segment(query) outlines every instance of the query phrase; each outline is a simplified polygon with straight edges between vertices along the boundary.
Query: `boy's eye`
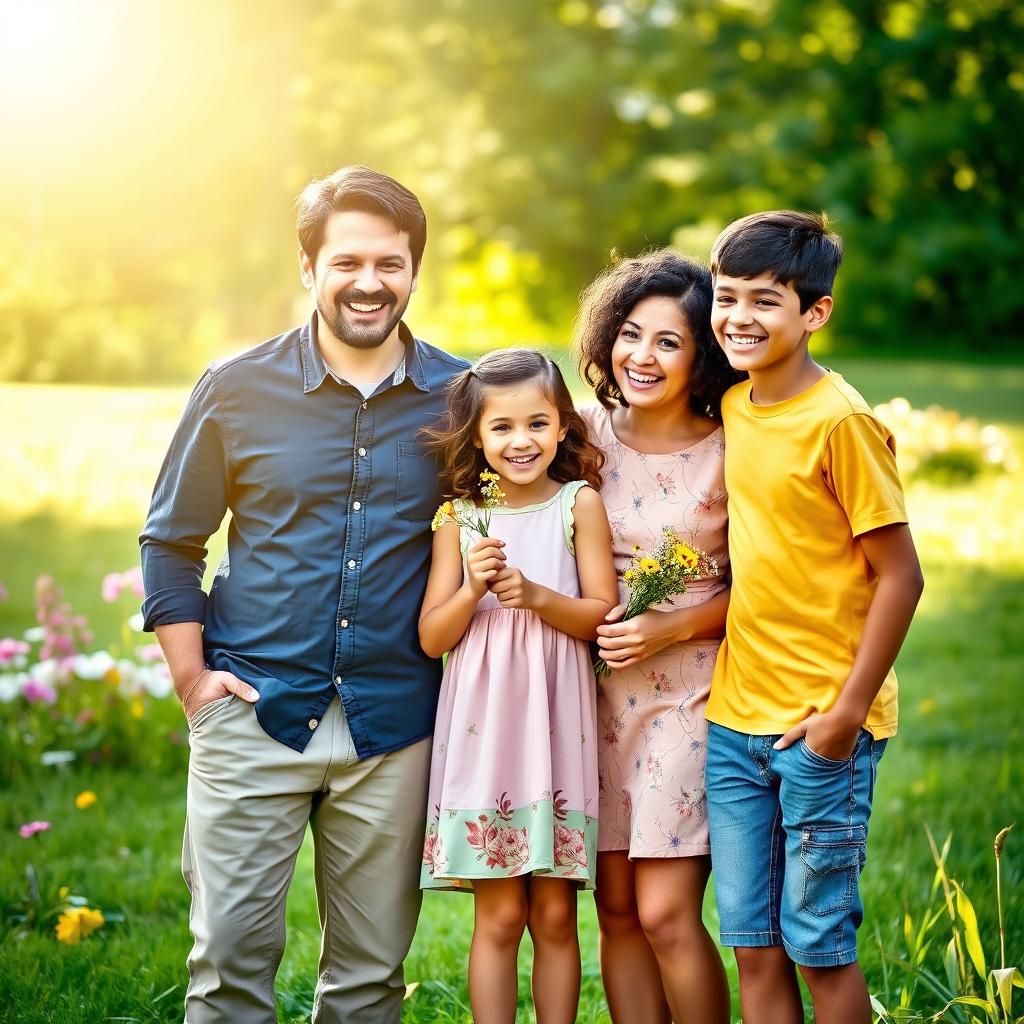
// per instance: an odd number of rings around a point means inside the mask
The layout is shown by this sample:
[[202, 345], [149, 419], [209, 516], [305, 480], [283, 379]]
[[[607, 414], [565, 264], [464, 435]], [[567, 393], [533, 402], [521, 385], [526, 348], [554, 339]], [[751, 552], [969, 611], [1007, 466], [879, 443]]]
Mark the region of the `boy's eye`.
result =
[[773, 307], [777, 305], [777, 303], [771, 300], [767, 299], [759, 299], [756, 303], [757, 305], [764, 306]]
[[716, 304], [721, 305], [726, 305], [732, 302], [733, 300], [730, 296], [724, 295], [718, 295], [715, 299]]

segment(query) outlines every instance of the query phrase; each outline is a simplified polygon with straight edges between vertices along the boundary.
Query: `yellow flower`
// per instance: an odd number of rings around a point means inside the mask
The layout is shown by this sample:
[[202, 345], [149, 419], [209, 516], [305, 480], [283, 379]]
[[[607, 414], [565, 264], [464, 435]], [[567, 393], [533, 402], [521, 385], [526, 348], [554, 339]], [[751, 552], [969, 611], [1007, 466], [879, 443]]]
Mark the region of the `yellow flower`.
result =
[[58, 941], [68, 944], [76, 944], [103, 925], [104, 919], [102, 912], [85, 907], [74, 907], [60, 914], [55, 930]]
[[453, 502], [449, 500], [443, 503], [437, 510], [434, 515], [431, 526], [432, 531], [435, 533], [446, 520], [455, 518], [455, 510]]
[[640, 559], [639, 568], [645, 573], [650, 575], [658, 573], [661, 569], [660, 563], [655, 559], [651, 557], [645, 557]]
[[673, 558], [677, 564], [688, 569], [693, 569], [697, 567], [699, 561], [699, 557], [692, 549], [681, 543], [676, 543], [673, 548]]
[[70, 891], [69, 886], [61, 886], [58, 892], [59, 899], [63, 900], [69, 895]]
[[145, 707], [142, 701], [136, 698], [132, 701], [131, 708], [131, 714], [134, 719], [142, 719], [145, 715]]
[[637, 574], [636, 570], [632, 569], [626, 571], [623, 575], [623, 579], [627, 584], [631, 584], [635, 581]]
[[482, 483], [495, 483], [499, 481], [500, 477], [496, 472], [489, 470], [484, 470], [479, 474], [479, 478]]
[[120, 683], [122, 678], [120, 671], [116, 666], [111, 668], [105, 673], [104, 678], [106, 682], [116, 685]]
[[97, 795], [92, 791], [87, 790], [79, 793], [75, 798], [75, 804], [78, 809], [85, 809], [91, 806], [97, 802]]

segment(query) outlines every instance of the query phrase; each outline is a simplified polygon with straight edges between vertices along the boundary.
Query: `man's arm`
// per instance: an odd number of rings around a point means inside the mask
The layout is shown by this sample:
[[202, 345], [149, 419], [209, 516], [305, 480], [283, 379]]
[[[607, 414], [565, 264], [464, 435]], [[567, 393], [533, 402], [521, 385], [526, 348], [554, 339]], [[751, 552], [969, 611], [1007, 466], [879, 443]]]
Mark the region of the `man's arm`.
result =
[[145, 527], [140, 537], [143, 577], [146, 596], [143, 606], [144, 628], [154, 629], [168, 664], [175, 689], [188, 716], [207, 702], [232, 692], [252, 702], [259, 698], [255, 690], [228, 672], [211, 672], [204, 663], [201, 625], [205, 617], [206, 596], [202, 589], [208, 538], [217, 530], [227, 510], [229, 483], [228, 445], [217, 417], [215, 380], [209, 370], [197, 384], [174, 435], [158, 477]]

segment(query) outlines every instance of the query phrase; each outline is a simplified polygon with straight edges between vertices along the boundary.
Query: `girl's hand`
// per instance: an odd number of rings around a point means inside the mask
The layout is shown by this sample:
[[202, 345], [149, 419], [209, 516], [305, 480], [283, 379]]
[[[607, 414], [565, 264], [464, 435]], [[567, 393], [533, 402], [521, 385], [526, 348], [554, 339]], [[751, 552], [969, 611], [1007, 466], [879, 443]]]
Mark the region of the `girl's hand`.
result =
[[539, 588], [518, 569], [504, 566], [490, 581], [489, 588], [504, 608], [534, 609], [538, 602]]
[[489, 584], [505, 566], [506, 556], [502, 550], [504, 542], [496, 538], [484, 537], [471, 547], [467, 553], [466, 564], [467, 583], [471, 591], [478, 597], [482, 597], [488, 588]]
[[597, 628], [597, 643], [602, 657], [610, 670], [620, 670], [631, 666], [653, 655], [679, 639], [678, 613], [649, 610], [625, 621], [620, 621], [626, 606], [619, 604], [609, 612], [604, 623]]

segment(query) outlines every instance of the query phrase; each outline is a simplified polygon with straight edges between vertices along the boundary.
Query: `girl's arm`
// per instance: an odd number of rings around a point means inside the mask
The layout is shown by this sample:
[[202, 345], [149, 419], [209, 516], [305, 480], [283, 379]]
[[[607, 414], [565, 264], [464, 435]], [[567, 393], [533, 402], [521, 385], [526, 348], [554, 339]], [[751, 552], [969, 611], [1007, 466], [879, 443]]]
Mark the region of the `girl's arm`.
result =
[[488, 582], [505, 565], [505, 555], [501, 550], [503, 542], [495, 538], [484, 538], [472, 547], [467, 555], [467, 570], [464, 575], [460, 543], [460, 526], [450, 521], [441, 525], [434, 535], [431, 565], [419, 620], [419, 637], [422, 650], [431, 657], [439, 657], [454, 647], [464, 634], [481, 597], [486, 591]]
[[490, 588], [504, 608], [531, 608], [549, 625], [576, 638], [592, 642], [597, 628], [618, 597], [607, 516], [600, 495], [590, 487], [583, 487], [576, 494], [574, 508], [574, 540], [581, 593], [579, 598], [569, 597], [527, 579], [518, 568], [504, 567], [491, 581]]
[[599, 625], [597, 641], [601, 655], [610, 669], [617, 670], [629, 667], [653, 655], [671, 644], [698, 639], [714, 639], [724, 635], [730, 590], [726, 589], [700, 604], [670, 611], [648, 610], [628, 620], [620, 621], [626, 606], [619, 605], [609, 613], [604, 624]]

